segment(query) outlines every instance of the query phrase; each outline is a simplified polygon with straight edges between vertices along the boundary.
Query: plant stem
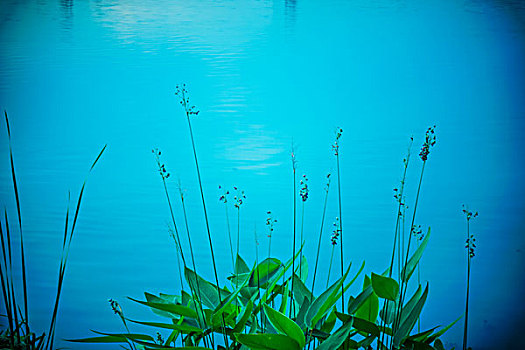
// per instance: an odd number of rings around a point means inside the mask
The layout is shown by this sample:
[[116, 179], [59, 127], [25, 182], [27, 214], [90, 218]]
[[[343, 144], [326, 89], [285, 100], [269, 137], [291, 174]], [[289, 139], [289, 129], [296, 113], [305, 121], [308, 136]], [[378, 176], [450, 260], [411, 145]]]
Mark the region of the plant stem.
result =
[[293, 298], [294, 283], [295, 269], [295, 260], [296, 238], [296, 180], [296, 164], [294, 151], [292, 143], [292, 157], [293, 179], [293, 245], [292, 262], [291, 283], [290, 304], [290, 310], [289, 317], [292, 318], [292, 307], [293, 309], [293, 313], [295, 318], [295, 304]]
[[314, 289], [319, 258], [321, 242], [322, 240], [322, 235], [325, 216], [327, 204], [328, 194], [329, 192], [330, 180], [328, 180], [323, 208], [320, 229], [318, 244], [316, 258], [315, 266], [313, 274], [313, 279], [311, 291], [314, 292]]
[[[203, 190], [201, 177], [198, 162], [195, 144], [191, 125], [190, 116], [190, 110], [187, 104], [187, 100], [185, 95], [185, 91], [186, 90], [182, 89], [182, 100], [184, 108], [186, 113], [188, 125], [190, 136], [194, 157], [196, 168], [197, 175], [201, 196], [203, 207], [204, 214], [210, 249], [217, 289], [219, 302], [221, 305], [222, 301], [222, 298], [220, 290], [218, 277], [214, 253], [213, 246], [209, 224], [204, 195]], [[222, 315], [225, 345], [229, 350], [229, 343], [226, 335], [225, 328], [225, 324], [224, 315]]]
[[[301, 245], [303, 242], [303, 236], [304, 218], [304, 209], [305, 203], [306, 202], [302, 201], [302, 211], [301, 222], [300, 241]], [[302, 251], [301, 249], [299, 263], [298, 269], [299, 267], [299, 278], [302, 282]]]
[[[344, 268], [343, 245], [343, 222], [342, 218], [341, 191], [340, 174], [339, 157], [339, 153], [337, 152], [336, 156], [337, 168], [338, 190], [339, 217], [340, 223], [340, 244], [341, 262], [340, 266], [341, 272], [341, 278], [344, 274]], [[342, 292], [341, 297], [342, 313], [344, 313], [344, 284], [342, 284], [341, 289]]]
[[470, 247], [470, 243], [469, 236], [470, 238], [469, 227], [469, 220], [467, 220], [467, 260], [467, 284], [466, 293], [465, 320], [464, 325], [463, 346], [463, 350], [467, 350], [467, 342], [468, 320], [468, 315], [469, 299], [469, 295], [470, 273], [471, 264]]
[[330, 258], [328, 274], [327, 278], [326, 287], [327, 288], [329, 284], [329, 281], [331, 272], [333, 257], [334, 255], [335, 245], [332, 245], [331, 257]]
[[232, 258], [232, 261], [233, 271], [236, 271], [235, 264], [237, 257], [234, 258], [234, 255], [232, 241], [230, 226], [229, 219], [227, 203], [225, 203], [225, 213], [227, 226], [227, 230], [229, 239], [230, 250]]

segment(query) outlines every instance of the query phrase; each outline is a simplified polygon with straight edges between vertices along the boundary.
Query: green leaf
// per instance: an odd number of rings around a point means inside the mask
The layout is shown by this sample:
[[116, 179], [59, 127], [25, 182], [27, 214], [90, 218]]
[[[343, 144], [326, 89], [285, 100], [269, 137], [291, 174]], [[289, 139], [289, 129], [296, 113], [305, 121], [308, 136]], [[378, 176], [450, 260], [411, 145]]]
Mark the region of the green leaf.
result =
[[388, 325], [393, 323], [396, 311], [397, 306], [397, 302], [395, 301], [386, 300], [383, 307], [380, 312], [380, 317], [383, 322]]
[[295, 270], [296, 275], [300, 276], [300, 280], [304, 283], [306, 283], [306, 281], [308, 274], [308, 264], [305, 256], [303, 255], [301, 258], [301, 260], [299, 266], [296, 267], [296, 272]]
[[407, 282], [410, 278], [417, 266], [420, 260], [427, 245], [428, 241], [430, 237], [430, 226], [428, 231], [420, 245], [408, 262], [406, 266], [403, 267], [401, 275], [402, 281]]
[[399, 346], [404, 338], [408, 336], [415, 325], [419, 317], [426, 300], [428, 293], [428, 283], [423, 293], [408, 316], [407, 316], [405, 320], [401, 322], [398, 329], [394, 335], [394, 339], [393, 343], [397, 348]]
[[264, 310], [269, 320], [272, 325], [279, 333], [284, 334], [292, 338], [299, 344], [300, 348], [303, 348], [305, 344], [305, 337], [303, 332], [297, 324], [282, 313], [273, 309], [264, 303]]
[[310, 328], [314, 328], [316, 324], [332, 307], [339, 299], [338, 294], [340, 289], [350, 270], [351, 265], [350, 263], [344, 275], [339, 279], [316, 299], [312, 303], [306, 314], [305, 318], [305, 322]]
[[[196, 297], [198, 297], [202, 303], [202, 304], [211, 309], [215, 309], [219, 303], [218, 291], [217, 286], [207, 281], [203, 278], [199, 276], [193, 271], [186, 267], [184, 273], [186, 280], [190, 286], [192, 286], [197, 294]], [[221, 289], [221, 298], [224, 299], [230, 294], [227, 290]]]
[[[360, 305], [355, 312], [355, 316], [375, 323], [377, 319], [379, 312], [379, 299], [377, 295], [372, 291], [366, 299]], [[369, 277], [365, 276], [364, 287], [364, 291], [371, 287], [371, 281]]]
[[237, 341], [253, 350], [299, 350], [301, 349], [298, 343], [293, 339], [285, 335], [279, 334], [246, 334], [236, 333], [235, 336]]
[[347, 310], [349, 314], [353, 314], [356, 310], [360, 308], [363, 303], [374, 293], [372, 287], [370, 285], [364, 289], [356, 298], [350, 298], [348, 304]]
[[440, 341], [442, 340], [436, 339], [433, 346], [434, 346], [435, 350], [445, 350], [445, 348], [442, 342]]
[[[192, 309], [186, 306], [169, 303], [146, 302], [138, 300], [128, 297], [128, 299], [136, 302], [150, 307], [150, 308], [168, 312], [174, 315], [178, 315], [192, 318], [197, 319], [197, 313]], [[171, 315], [170, 318], [174, 318]]]
[[[353, 318], [340, 327], [338, 330], [331, 335], [316, 348], [316, 350], [332, 350], [337, 349], [347, 340], [352, 328], [353, 322]], [[357, 349], [357, 342], [356, 347]]]
[[241, 313], [238, 316], [236, 324], [232, 331], [235, 333], [240, 332], [244, 329], [246, 324], [248, 320], [251, 315], [253, 308], [253, 302], [250, 300], [247, 305], [243, 308]]
[[378, 275], [372, 272], [371, 279], [372, 286], [375, 293], [378, 297], [389, 300], [394, 301], [396, 300], [399, 292], [399, 285], [395, 280], [391, 278]]
[[257, 286], [263, 287], [263, 285], [269, 281], [272, 276], [276, 274], [279, 269], [282, 265], [279, 259], [273, 258], [267, 258], [258, 265], [255, 270], [251, 272], [249, 283], [249, 287], [259, 287]]
[[439, 338], [441, 336], [446, 332], [456, 323], [461, 319], [463, 318], [463, 315], [439, 331], [432, 335], [428, 338], [428, 341], [431, 342], [435, 339]]
[[250, 271], [249, 267], [248, 266], [244, 260], [242, 259], [240, 255], [237, 255], [237, 258], [235, 264], [235, 274], [249, 273]]
[[324, 322], [322, 323], [321, 328], [320, 330], [323, 332], [330, 333], [333, 329], [335, 325], [337, 319], [336, 314], [335, 308], [334, 307]]
[[[175, 300], [171, 298], [164, 298], [156, 296], [150, 293], [145, 292], [144, 294], [147, 302], [159, 303], [164, 304], [180, 304], [180, 301]], [[155, 308], [151, 308], [152, 312], [162, 317], [173, 318], [172, 314], [165, 311], [162, 311]]]

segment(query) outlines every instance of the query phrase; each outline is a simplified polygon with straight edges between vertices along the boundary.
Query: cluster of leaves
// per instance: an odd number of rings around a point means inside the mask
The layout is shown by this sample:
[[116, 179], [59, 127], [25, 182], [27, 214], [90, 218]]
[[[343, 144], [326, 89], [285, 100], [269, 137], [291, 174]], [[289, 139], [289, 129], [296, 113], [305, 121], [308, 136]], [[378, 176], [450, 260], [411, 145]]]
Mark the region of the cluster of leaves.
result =
[[[348, 278], [351, 264], [342, 277], [317, 296], [305, 286], [308, 268], [305, 257], [298, 265], [292, 291], [291, 274], [292, 259], [284, 263], [275, 258], [268, 258], [250, 269], [241, 257], [237, 256], [234, 273], [228, 277], [230, 288], [221, 287], [222, 302], [219, 301], [216, 285], [206, 280], [186, 267], [185, 276], [188, 285], [200, 285], [196, 295], [191, 295], [184, 291], [178, 296], [164, 294], [156, 295], [145, 293], [145, 301], [130, 299], [148, 307], [157, 315], [166, 318], [169, 322], [145, 322], [125, 318], [129, 322], [166, 330], [170, 332], [165, 340], [145, 334], [127, 333], [110, 334], [97, 332], [99, 336], [75, 340], [75, 342], [128, 344], [131, 349], [171, 349], [175, 348], [216, 349], [296, 350], [309, 348], [322, 350], [331, 349], [371, 349], [374, 344], [379, 349], [387, 349], [379, 338], [389, 339], [392, 349], [444, 349], [439, 337], [449, 329], [455, 322], [440, 330], [436, 327], [417, 334], [411, 334], [428, 296], [428, 285], [424, 287], [420, 285], [408, 301], [400, 308], [395, 307], [399, 300], [399, 283], [388, 277], [388, 269], [382, 274], [365, 275], [362, 290], [358, 295], [349, 299], [345, 313], [338, 312], [336, 305], [341, 299], [342, 290], [347, 290], [356, 280], [364, 268], [364, 262], [352, 278]], [[420, 259], [430, 236], [429, 232], [403, 269], [402, 277], [406, 282], [410, 279]], [[213, 335], [218, 335], [227, 340], [226, 344], [217, 344]], [[384, 308], [379, 310], [380, 298], [386, 301]], [[301, 269], [303, 278], [298, 277]], [[398, 322], [393, 321], [399, 316]], [[286, 316], [290, 311], [291, 317]]]

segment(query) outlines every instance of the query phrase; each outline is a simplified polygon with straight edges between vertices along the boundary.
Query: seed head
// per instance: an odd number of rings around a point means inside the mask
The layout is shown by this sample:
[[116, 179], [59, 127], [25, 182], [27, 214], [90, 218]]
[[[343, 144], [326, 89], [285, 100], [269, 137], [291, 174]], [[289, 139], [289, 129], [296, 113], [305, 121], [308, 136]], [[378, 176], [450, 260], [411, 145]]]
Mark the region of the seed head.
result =
[[433, 126], [428, 128], [425, 135], [425, 142], [424, 142], [419, 155], [424, 162], [428, 159], [428, 156], [430, 152], [430, 148], [435, 145], [436, 141], [435, 130], [436, 125]]
[[333, 230], [331, 238], [331, 242], [333, 246], [337, 245], [337, 243], [339, 236], [341, 232], [340, 223], [339, 217], [336, 217], [336, 221], [333, 224]]
[[307, 202], [306, 201], [308, 198], [308, 192], [309, 194], [308, 186], [307, 181], [308, 183], [308, 177], [307, 179], [306, 175], [303, 175], [301, 180], [300, 181], [301, 188], [300, 189], [300, 195], [303, 202]]

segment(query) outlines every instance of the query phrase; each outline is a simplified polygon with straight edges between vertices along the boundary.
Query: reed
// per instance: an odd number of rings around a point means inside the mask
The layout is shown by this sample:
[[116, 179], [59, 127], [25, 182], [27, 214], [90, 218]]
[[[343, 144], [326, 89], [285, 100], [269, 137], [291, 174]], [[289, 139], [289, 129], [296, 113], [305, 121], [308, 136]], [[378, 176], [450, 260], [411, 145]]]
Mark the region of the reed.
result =
[[470, 234], [470, 220], [478, 216], [478, 212], [474, 213], [470, 211], [464, 205], [462, 210], [465, 215], [467, 225], [466, 230], [467, 236], [465, 248], [467, 249], [467, 278], [466, 293], [465, 312], [464, 329], [462, 349], [467, 350], [467, 339], [468, 325], [469, 303], [469, 295], [471, 263], [472, 258], [475, 256], [475, 249], [476, 247], [474, 235]]
[[[341, 278], [344, 274], [344, 257], [343, 238], [343, 234], [342, 207], [341, 184], [339, 154], [339, 141], [342, 135], [343, 129], [338, 127], [335, 132], [335, 141], [332, 147], [333, 148], [336, 159], [337, 178], [338, 184], [338, 205], [339, 213], [340, 247], [340, 264]], [[341, 286], [341, 293], [342, 291], [341, 300], [341, 309], [343, 313], [345, 309], [344, 296], [344, 286]]]
[[[436, 141], [435, 130], [435, 125], [428, 128], [425, 134], [425, 140], [419, 154], [422, 161], [422, 166], [415, 199], [410, 228], [410, 234], [411, 236], [415, 226], [414, 225], [422, 182], [426, 163], [427, 162], [431, 147], [435, 145]], [[395, 331], [399, 325], [401, 318], [402, 304], [403, 306], [404, 299], [408, 285], [405, 276], [400, 276], [402, 277], [400, 289], [399, 302], [397, 306], [396, 313], [394, 320], [393, 330]], [[409, 237], [403, 266], [407, 266], [410, 250], [411, 240]]]
[[8, 219], [7, 210], [5, 210], [5, 240], [3, 231], [1, 230], [2, 224], [0, 219], [0, 231], [3, 260], [1, 258], [0, 277], [9, 327], [9, 341], [12, 348], [24, 345], [28, 349], [53, 349], [54, 339], [61, 294], [66, 271], [69, 252], [80, 210], [84, 191], [88, 177], [105, 150], [107, 145], [103, 147], [91, 166], [83, 183], [77, 200], [75, 212], [71, 225], [69, 221], [70, 211], [70, 195], [68, 195], [68, 201], [65, 218], [65, 225], [61, 255], [58, 274], [57, 288], [48, 334], [44, 333], [38, 337], [30, 330], [30, 324], [28, 316], [27, 297], [27, 281], [21, 208], [14, 159], [11, 144], [11, 136], [7, 112], [4, 111], [8, 135], [11, 171], [14, 193], [16, 202], [20, 235], [20, 243], [22, 279], [23, 307], [17, 304], [15, 286], [13, 280], [11, 236]]
[[[197, 116], [199, 113], [195, 106], [190, 105], [185, 84], [176, 86], [176, 91], [175, 95], [179, 97], [181, 106], [183, 106], [187, 119], [190, 137], [195, 163], [198, 181], [199, 185], [203, 208], [210, 250], [213, 265], [216, 284], [219, 302], [222, 303], [222, 298], [219, 283], [215, 258], [207, 211], [199, 166], [194, 138], [190, 118], [192, 116]], [[226, 334], [224, 316], [223, 318], [223, 325], [225, 344], [229, 350], [229, 343]]]
[[[236, 195], [234, 197], [234, 206], [237, 210], [237, 232], [236, 249], [236, 253], [237, 257], [239, 255], [240, 239], [240, 209], [243, 203], [246, 198], [244, 191], [239, 190], [238, 188], [234, 186], [234, 191], [236, 191]], [[238, 288], [238, 278], [236, 278], [236, 288]]]
[[[292, 257], [296, 256], [295, 255], [296, 247], [296, 172], [297, 162], [293, 143], [292, 141], [291, 159], [292, 163], [293, 179], [293, 238]], [[291, 284], [292, 292], [294, 289], [295, 265], [295, 259], [292, 260]], [[289, 316], [292, 317], [292, 307], [293, 309], [293, 313], [295, 318], [295, 304], [293, 298], [293, 292], [290, 296], [290, 307]]]
[[330, 260], [329, 265], [327, 279], [326, 286], [327, 288], [329, 284], [332, 265], [335, 248], [335, 246], [336, 246], [341, 233], [340, 219], [337, 216], [336, 219], [333, 224], [333, 229], [331, 239], [331, 243], [332, 247]]

